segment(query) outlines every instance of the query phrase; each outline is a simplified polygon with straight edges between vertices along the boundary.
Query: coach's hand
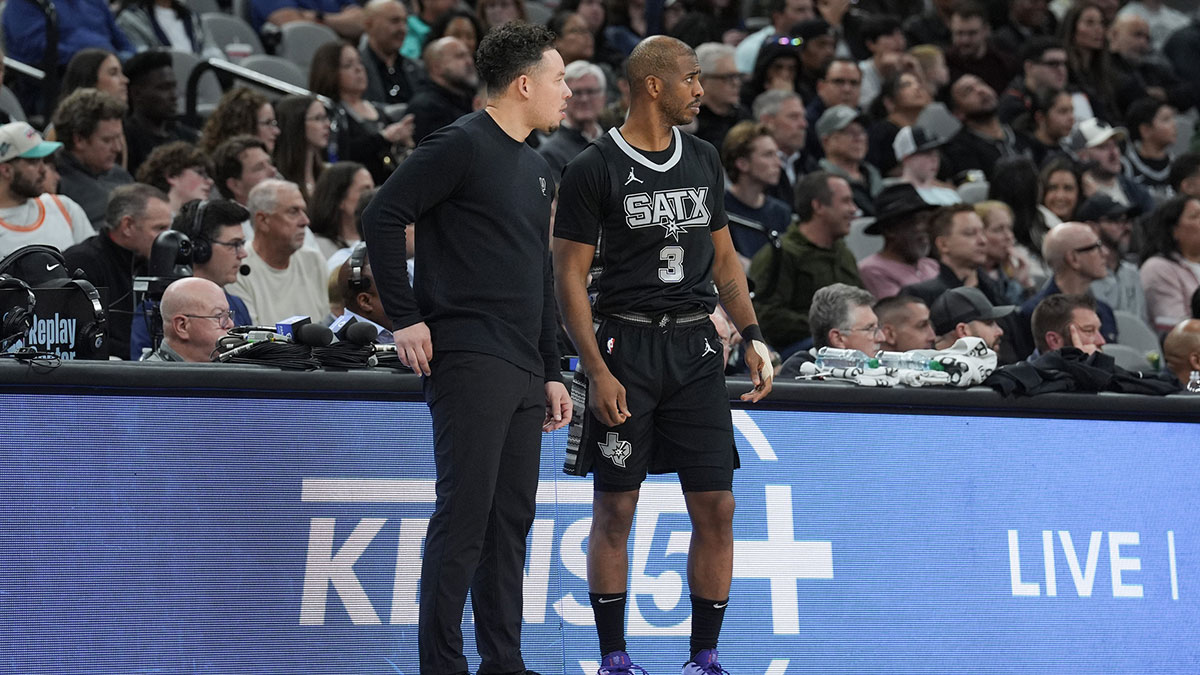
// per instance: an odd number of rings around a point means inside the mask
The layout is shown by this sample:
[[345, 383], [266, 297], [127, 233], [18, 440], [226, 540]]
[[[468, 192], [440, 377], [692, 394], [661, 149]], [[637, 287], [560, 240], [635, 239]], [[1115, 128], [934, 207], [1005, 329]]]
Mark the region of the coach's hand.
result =
[[427, 376], [431, 374], [429, 363], [433, 357], [433, 351], [430, 332], [425, 322], [418, 322], [394, 333], [394, 340], [398, 357], [403, 364], [411, 369], [415, 374]]
[[631, 416], [626, 401], [626, 390], [611, 373], [607, 372], [596, 377], [589, 376], [589, 393], [591, 413], [605, 426], [614, 427], [623, 423]]
[[759, 340], [752, 340], [749, 346], [745, 351], [745, 356], [754, 388], [740, 397], [742, 401], [751, 402], [756, 402], [762, 399], [771, 391], [773, 382], [773, 368], [768, 347]]
[[561, 428], [570, 423], [573, 411], [573, 405], [567, 389], [562, 382], [554, 381], [545, 382], [546, 414], [542, 428], [544, 432], [550, 432]]

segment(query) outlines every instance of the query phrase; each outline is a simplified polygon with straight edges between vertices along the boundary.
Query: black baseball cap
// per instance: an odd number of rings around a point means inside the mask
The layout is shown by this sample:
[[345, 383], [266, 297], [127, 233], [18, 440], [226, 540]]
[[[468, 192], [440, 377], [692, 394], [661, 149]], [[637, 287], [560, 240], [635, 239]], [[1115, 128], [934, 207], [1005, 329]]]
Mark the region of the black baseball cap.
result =
[[1112, 219], [1120, 217], [1128, 217], [1132, 207], [1120, 204], [1104, 193], [1099, 192], [1094, 194], [1081, 204], [1076, 214], [1076, 220], [1087, 222], [1094, 222], [1106, 218]]
[[936, 299], [930, 309], [930, 319], [938, 336], [952, 331], [957, 324], [980, 320], [996, 320], [1009, 315], [1017, 308], [1013, 305], [993, 306], [984, 294], [977, 288], [964, 286], [946, 291]]

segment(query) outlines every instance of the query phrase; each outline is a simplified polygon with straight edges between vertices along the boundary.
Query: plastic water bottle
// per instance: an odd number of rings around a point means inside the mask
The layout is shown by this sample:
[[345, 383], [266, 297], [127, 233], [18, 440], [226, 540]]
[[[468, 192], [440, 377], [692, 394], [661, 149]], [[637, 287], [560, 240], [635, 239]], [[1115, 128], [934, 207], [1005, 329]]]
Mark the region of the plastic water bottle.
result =
[[817, 351], [816, 364], [819, 368], [828, 369], [837, 369], [858, 368], [863, 369], [879, 367], [879, 361], [858, 350], [852, 349], [842, 349], [827, 347], [822, 347]]
[[881, 351], [875, 356], [882, 367], [904, 370], [924, 371], [933, 370], [943, 370], [942, 365], [917, 352], [897, 352]]
[[1190, 374], [1186, 388], [1188, 392], [1200, 394], [1200, 371], [1193, 370]]

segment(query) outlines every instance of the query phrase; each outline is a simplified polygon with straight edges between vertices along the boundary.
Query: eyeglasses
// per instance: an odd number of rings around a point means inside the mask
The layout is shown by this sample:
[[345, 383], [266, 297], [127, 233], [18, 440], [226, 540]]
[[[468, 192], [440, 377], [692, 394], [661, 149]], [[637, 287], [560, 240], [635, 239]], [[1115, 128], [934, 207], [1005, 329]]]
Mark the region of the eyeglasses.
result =
[[837, 329], [843, 332], [863, 332], [870, 335], [881, 335], [882, 331], [878, 324], [872, 324], [868, 326], [860, 328], [845, 328]]
[[222, 241], [212, 241], [211, 243], [216, 245], [225, 246], [235, 250], [241, 250], [246, 248], [246, 241], [242, 239], [235, 240], [226, 242]]
[[1086, 253], [1095, 250], [1103, 248], [1104, 246], [1103, 242], [1099, 241], [1087, 246], [1086, 246], [1073, 249], [1075, 253]]
[[256, 121], [259, 126], [274, 127], [278, 128], [279, 126], [277, 119], [271, 119], [267, 120]]
[[728, 84], [738, 83], [742, 80], [743, 76], [740, 72], [734, 72], [733, 73], [711, 74], [702, 75], [702, 79], [723, 81]]
[[221, 327], [232, 327], [234, 324], [234, 313], [232, 309], [212, 315], [201, 315], [185, 314], [181, 315], [190, 318], [205, 319], [216, 320]]

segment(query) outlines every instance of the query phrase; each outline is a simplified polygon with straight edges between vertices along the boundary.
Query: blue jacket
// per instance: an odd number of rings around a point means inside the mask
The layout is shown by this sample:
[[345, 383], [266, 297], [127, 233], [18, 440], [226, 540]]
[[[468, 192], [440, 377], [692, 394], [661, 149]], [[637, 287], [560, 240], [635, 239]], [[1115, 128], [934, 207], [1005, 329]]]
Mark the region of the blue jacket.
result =
[[[58, 61], [60, 65], [66, 64], [78, 51], [93, 47], [115, 52], [122, 61], [134, 54], [134, 46], [116, 24], [115, 19], [104, 0], [55, 0], [59, 24], [59, 46]], [[33, 0], [8, 0], [2, 18], [4, 42], [9, 56], [32, 66], [41, 64], [46, 45], [46, 23], [42, 11]]]

